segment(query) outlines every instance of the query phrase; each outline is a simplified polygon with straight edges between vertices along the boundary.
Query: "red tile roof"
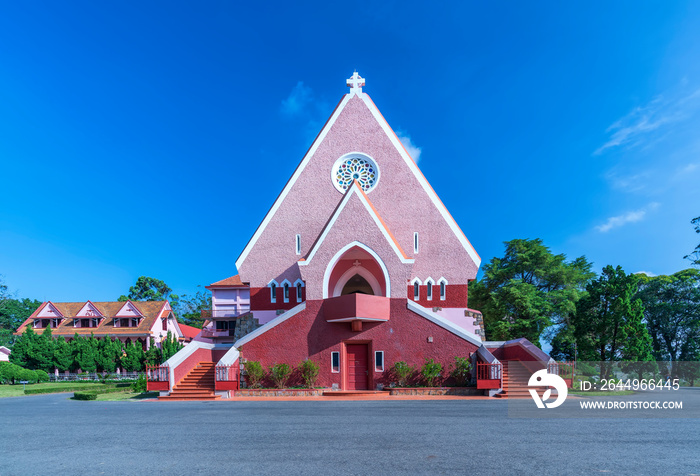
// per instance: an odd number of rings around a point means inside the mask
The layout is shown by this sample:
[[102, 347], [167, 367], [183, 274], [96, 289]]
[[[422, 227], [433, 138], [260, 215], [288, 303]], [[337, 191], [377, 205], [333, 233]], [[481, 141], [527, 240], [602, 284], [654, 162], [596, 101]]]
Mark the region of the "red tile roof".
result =
[[184, 337], [187, 339], [194, 339], [201, 331], [201, 329], [191, 326], [179, 323], [178, 324], [183, 334], [183, 338]]
[[207, 288], [214, 287], [248, 287], [248, 283], [243, 283], [238, 275], [236, 275], [231, 277], [218, 281], [207, 286]]

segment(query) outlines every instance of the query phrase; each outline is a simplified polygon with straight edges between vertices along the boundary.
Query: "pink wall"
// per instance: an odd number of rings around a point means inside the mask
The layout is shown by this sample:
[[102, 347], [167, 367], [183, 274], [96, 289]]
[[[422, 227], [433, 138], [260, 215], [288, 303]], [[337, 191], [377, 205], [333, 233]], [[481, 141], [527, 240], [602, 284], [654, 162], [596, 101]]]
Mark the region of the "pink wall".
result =
[[[391, 380], [390, 369], [394, 363], [401, 360], [420, 368], [428, 357], [443, 364], [443, 375], [448, 375], [455, 356], [467, 357], [478, 348], [474, 345], [407, 309], [405, 299], [391, 299], [391, 319], [384, 323], [363, 323], [363, 332], [351, 332], [349, 323], [327, 323], [323, 314], [322, 301], [307, 301], [305, 310], [269, 330], [241, 347], [241, 356], [247, 359], [260, 361], [266, 368], [275, 363], [286, 363], [296, 366], [307, 357], [320, 364], [318, 386], [330, 387], [334, 382], [342, 386], [343, 369], [340, 373], [331, 373], [331, 351], [341, 352], [341, 370], [345, 364], [343, 342], [369, 343], [372, 359], [375, 351], [384, 351], [385, 372], [374, 372], [373, 360], [370, 360], [370, 389], [378, 383], [388, 384]], [[433, 343], [428, 343], [428, 337], [432, 337]]]
[[216, 350], [200, 348], [194, 351], [190, 356], [174, 369], [174, 379], [173, 386], [177, 385], [190, 371], [196, 367], [199, 362], [218, 362], [229, 349], [221, 350]]
[[[385, 295], [386, 291], [386, 285], [382, 270], [378, 264], [369, 254], [365, 253], [366, 257], [359, 260], [361, 262], [361, 266], [371, 273], [376, 278], [380, 285], [382, 294], [380, 295]], [[349, 269], [354, 267], [355, 259], [340, 259], [333, 269], [330, 280], [329, 289], [330, 289], [329, 296], [330, 296], [337, 283], [339, 278]]]
[[[451, 284], [465, 284], [476, 276], [477, 267], [401, 156], [370, 111], [371, 100], [355, 96], [349, 100], [326, 136], [320, 144], [246, 259], [239, 266], [240, 279], [250, 282], [252, 287], [264, 287], [272, 278], [280, 282], [285, 278], [292, 282], [301, 276], [296, 261], [308, 252], [343, 196], [334, 186], [331, 180], [331, 169], [338, 158], [352, 151], [362, 152], [374, 158], [381, 172], [381, 177], [376, 187], [367, 195], [409, 257], [413, 257], [413, 232], [420, 232], [420, 248], [415, 264], [410, 267], [405, 276], [444, 276]], [[295, 234], [301, 234], [302, 256], [295, 254]], [[317, 294], [310, 291], [310, 299], [318, 299]], [[353, 235], [348, 234], [344, 245]]]
[[414, 287], [411, 283], [407, 287], [407, 297], [412, 300], [425, 307], [432, 308], [432, 307], [455, 308], [467, 308], [468, 296], [468, 285], [446, 285], [446, 295], [445, 300], [440, 300], [440, 286], [436, 283], [433, 287], [433, 296], [432, 300], [427, 300], [427, 285], [423, 284], [419, 286], [419, 295], [420, 297], [418, 301], [414, 300]]

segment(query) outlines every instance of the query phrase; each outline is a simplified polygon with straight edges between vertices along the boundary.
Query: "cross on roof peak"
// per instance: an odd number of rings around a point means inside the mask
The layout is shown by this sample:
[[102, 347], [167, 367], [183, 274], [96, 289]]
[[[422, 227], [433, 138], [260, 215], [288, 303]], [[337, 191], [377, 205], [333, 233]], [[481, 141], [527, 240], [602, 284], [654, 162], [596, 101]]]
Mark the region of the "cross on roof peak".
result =
[[362, 86], [365, 86], [365, 79], [360, 76], [356, 70], [352, 76], [352, 77], [346, 80], [346, 84], [350, 87], [350, 94], [357, 93], [362, 93]]

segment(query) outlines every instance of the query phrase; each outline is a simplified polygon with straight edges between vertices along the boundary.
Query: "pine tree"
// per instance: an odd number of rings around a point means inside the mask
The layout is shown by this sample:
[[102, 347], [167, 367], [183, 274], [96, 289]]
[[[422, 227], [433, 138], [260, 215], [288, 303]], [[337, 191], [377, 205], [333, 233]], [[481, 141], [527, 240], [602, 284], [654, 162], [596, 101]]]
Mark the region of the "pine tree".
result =
[[83, 338], [76, 333], [73, 341], [72, 342], [76, 365], [84, 372], [95, 372], [97, 369], [97, 355], [98, 351], [97, 346], [97, 342], [93, 335], [89, 338]]
[[35, 332], [31, 326], [26, 326], [23, 334], [17, 337], [9, 358], [11, 362], [21, 367], [27, 367], [31, 352], [31, 344], [36, 336]]
[[122, 360], [122, 365], [126, 371], [130, 372], [139, 371], [143, 370], [143, 365], [145, 358], [145, 354], [141, 345], [136, 342], [132, 342], [126, 346], [126, 356]]
[[54, 371], [54, 352], [55, 346], [51, 328], [47, 326], [42, 334], [34, 339], [34, 345], [32, 350], [31, 365], [29, 368], [42, 370], [48, 373]]
[[151, 337], [149, 349], [146, 352], [146, 361], [147, 365], [154, 366], [160, 365], [163, 361], [163, 354], [162, 350], [157, 347], [155, 343], [155, 339]]
[[67, 371], [71, 369], [74, 361], [70, 345], [63, 336], [59, 336], [54, 343], [54, 347], [53, 362], [55, 367], [60, 371]]
[[177, 339], [168, 331], [165, 339], [161, 341], [161, 346], [163, 354], [163, 361], [166, 361], [181, 349], [183, 348], [183, 345], [179, 343]]

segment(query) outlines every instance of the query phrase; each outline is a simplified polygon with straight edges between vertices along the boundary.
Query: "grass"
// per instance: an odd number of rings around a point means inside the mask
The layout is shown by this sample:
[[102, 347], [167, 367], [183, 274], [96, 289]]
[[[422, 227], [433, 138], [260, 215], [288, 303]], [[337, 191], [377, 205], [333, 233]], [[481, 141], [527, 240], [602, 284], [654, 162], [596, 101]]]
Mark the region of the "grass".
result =
[[[33, 388], [50, 388], [55, 390], [55, 393], [60, 393], [66, 391], [62, 389], [69, 387], [73, 388], [78, 387], [88, 389], [92, 388], [95, 384], [91, 382], [55, 382], [51, 383], [27, 384], [26, 389]], [[0, 385], [0, 398], [7, 397], [24, 396], [24, 386], [21, 384], [16, 384], [14, 385]]]
[[157, 398], [159, 396], [159, 392], [148, 392], [142, 393], [125, 392], [121, 393], [103, 394], [97, 396], [97, 399], [94, 401], [136, 401], [153, 398]]

